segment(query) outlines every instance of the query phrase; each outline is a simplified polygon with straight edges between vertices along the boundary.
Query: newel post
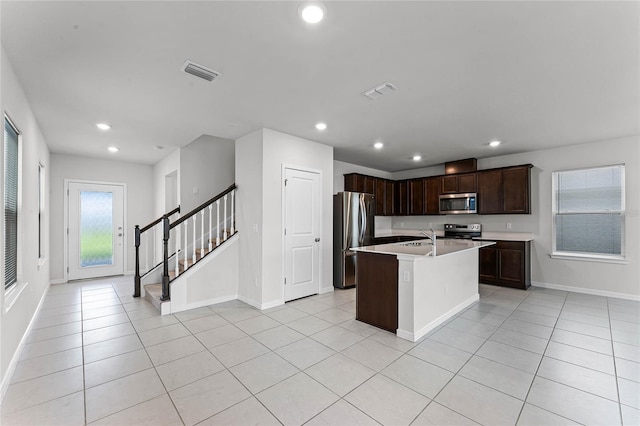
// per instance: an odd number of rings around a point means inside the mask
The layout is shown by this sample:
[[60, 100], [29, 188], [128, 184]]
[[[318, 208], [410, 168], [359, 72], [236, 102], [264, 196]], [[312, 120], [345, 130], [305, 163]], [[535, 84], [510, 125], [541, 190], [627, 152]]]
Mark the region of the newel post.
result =
[[135, 264], [134, 287], [134, 293], [133, 297], [140, 297], [140, 287], [141, 283], [140, 270], [139, 247], [140, 247], [140, 229], [138, 225], [136, 225], [134, 231], [135, 256]]
[[162, 286], [162, 290], [161, 301], [165, 301], [170, 299], [170, 288], [169, 284], [170, 280], [169, 273], [169, 247], [170, 229], [169, 218], [165, 215], [162, 220], [163, 222], [163, 263]]

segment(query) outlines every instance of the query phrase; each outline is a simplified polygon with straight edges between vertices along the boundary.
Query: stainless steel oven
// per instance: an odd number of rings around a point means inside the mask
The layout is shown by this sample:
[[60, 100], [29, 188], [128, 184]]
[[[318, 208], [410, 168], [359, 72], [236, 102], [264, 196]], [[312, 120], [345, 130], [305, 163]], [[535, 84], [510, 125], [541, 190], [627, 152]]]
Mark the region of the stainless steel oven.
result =
[[463, 225], [457, 224], [444, 224], [444, 238], [469, 239], [481, 237], [482, 228], [481, 224], [467, 224]]

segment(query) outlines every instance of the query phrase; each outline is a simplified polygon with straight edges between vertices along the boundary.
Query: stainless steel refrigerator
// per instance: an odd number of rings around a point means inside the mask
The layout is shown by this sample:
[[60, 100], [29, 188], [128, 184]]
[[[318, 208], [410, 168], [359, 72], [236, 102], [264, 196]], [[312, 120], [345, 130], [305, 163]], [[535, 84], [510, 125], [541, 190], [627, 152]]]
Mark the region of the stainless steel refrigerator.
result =
[[334, 236], [334, 288], [346, 288], [355, 286], [356, 262], [355, 253], [349, 248], [369, 245], [373, 244], [375, 204], [373, 195], [369, 194], [353, 192], [341, 192], [334, 195], [334, 212], [333, 216]]

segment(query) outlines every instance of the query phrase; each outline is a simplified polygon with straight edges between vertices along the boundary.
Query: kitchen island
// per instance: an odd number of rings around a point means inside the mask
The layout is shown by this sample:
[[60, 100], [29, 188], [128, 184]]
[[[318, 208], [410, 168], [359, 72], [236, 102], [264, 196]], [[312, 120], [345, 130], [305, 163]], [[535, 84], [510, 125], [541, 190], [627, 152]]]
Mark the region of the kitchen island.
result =
[[481, 241], [438, 239], [434, 247], [429, 239], [409, 242], [368, 246], [352, 249], [357, 252], [356, 319], [396, 333], [399, 337], [415, 342], [442, 323], [479, 299], [478, 286], [478, 249], [495, 244], [490, 241]]

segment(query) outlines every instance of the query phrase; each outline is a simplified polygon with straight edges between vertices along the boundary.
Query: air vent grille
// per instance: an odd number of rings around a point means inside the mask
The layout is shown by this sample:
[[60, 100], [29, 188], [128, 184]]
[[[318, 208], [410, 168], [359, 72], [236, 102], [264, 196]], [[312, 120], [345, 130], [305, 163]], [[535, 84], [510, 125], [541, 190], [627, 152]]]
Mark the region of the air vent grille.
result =
[[222, 75], [221, 73], [207, 68], [201, 65], [188, 60], [182, 65], [182, 70], [187, 73], [211, 82], [215, 81]]
[[397, 87], [391, 83], [387, 82], [384, 82], [380, 84], [370, 89], [369, 89], [362, 93], [365, 96], [371, 99], [375, 99], [379, 97], [387, 94], [393, 91], [397, 90]]

